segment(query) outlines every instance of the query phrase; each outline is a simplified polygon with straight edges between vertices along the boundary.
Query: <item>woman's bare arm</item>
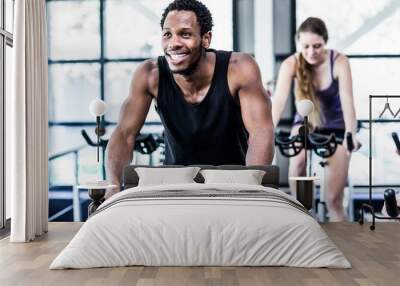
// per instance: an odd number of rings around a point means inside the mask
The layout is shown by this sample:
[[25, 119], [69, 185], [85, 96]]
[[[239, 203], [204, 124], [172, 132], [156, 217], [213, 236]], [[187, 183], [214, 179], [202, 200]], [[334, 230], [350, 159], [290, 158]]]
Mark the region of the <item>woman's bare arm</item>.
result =
[[273, 97], [272, 114], [273, 121], [275, 128], [278, 124], [284, 110], [289, 96], [293, 80], [295, 76], [296, 60], [294, 54], [282, 62], [282, 63], [280, 68], [276, 85], [276, 89]]
[[[352, 83], [352, 78], [350, 66], [348, 59], [345, 55], [340, 54], [335, 62], [335, 68], [334, 73], [337, 77], [339, 82], [339, 91], [342, 108], [345, 125], [346, 131], [352, 133], [354, 141], [356, 137], [355, 137], [357, 126], [357, 122], [354, 101]], [[353, 145], [356, 146], [356, 149], [359, 148], [358, 143]]]

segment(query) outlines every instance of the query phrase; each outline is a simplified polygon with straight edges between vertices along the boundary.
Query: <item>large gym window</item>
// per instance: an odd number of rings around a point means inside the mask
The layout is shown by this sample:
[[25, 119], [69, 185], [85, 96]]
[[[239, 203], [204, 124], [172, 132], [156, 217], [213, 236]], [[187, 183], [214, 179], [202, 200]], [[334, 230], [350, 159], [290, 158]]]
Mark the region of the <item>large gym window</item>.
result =
[[10, 0], [0, 0], [0, 229], [6, 228], [7, 232], [10, 224], [7, 222], [11, 216], [11, 200], [10, 202], [11, 195], [6, 187], [6, 173], [6, 139], [5, 134], [7, 126], [6, 119], [5, 121], [7, 107], [11, 93], [11, 83], [12, 61], [13, 31], [13, 21], [14, 1]]
[[[361, 1], [355, 0], [328, 0], [324, 1], [310, 0], [296, 0], [296, 27], [309, 16], [319, 17], [325, 21], [329, 34], [328, 46], [347, 55], [350, 61], [353, 79], [353, 91], [358, 121], [363, 123], [358, 136], [363, 145], [362, 149], [353, 154], [349, 178], [356, 184], [365, 185], [365, 180], [368, 176], [368, 164], [369, 136], [366, 122], [369, 116], [369, 94], [387, 95], [400, 94], [400, 85], [398, 79], [398, 67], [400, 63], [400, 39], [398, 35], [398, 28], [400, 24], [400, 1], [394, 0], [384, 0], [380, 1], [368, 0]], [[395, 146], [389, 133], [400, 130], [400, 123], [391, 123], [385, 120], [394, 118], [385, 117], [382, 123], [374, 123], [373, 130], [373, 184], [399, 184], [397, 171], [400, 164], [400, 156], [395, 156]], [[383, 109], [386, 99], [380, 100], [373, 100], [372, 113], [374, 119], [378, 119], [380, 113]], [[400, 107], [400, 100], [390, 99], [391, 105], [396, 112]], [[340, 7], [340, 13], [336, 13], [338, 7]]]
[[[94, 128], [95, 119], [90, 115], [88, 108], [90, 101], [96, 98], [101, 98], [108, 104], [108, 110], [104, 118], [106, 129], [105, 140], [109, 137], [117, 122], [122, 102], [127, 97], [130, 81], [135, 70], [142, 61], [162, 55], [160, 22], [162, 11], [172, 0], [47, 0], [47, 7], [49, 46], [49, 148], [50, 155], [49, 170], [50, 189], [70, 190], [80, 182], [96, 178], [97, 174], [96, 152], [94, 147], [88, 147], [81, 134], [81, 130], [85, 129], [93, 139], [95, 139]], [[201, 1], [212, 11], [215, 23], [211, 48], [231, 50], [233, 45], [232, 18], [232, 0], [212, 1], [212, 0]], [[162, 133], [162, 128], [158, 114], [152, 105], [141, 133]], [[139, 163], [149, 164], [149, 156], [134, 154]], [[157, 164], [161, 155], [157, 153], [152, 163]]]

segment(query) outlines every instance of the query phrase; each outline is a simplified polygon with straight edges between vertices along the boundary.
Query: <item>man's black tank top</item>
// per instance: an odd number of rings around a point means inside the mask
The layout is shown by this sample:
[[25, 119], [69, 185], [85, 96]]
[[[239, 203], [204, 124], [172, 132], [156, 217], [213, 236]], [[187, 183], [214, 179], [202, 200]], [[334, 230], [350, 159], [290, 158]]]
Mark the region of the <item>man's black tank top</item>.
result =
[[210, 87], [204, 99], [199, 104], [192, 104], [185, 101], [182, 91], [175, 81], [164, 56], [158, 58], [159, 77], [158, 94], [156, 101], [158, 112], [165, 129], [164, 133], [165, 143], [165, 159], [164, 164], [168, 165], [173, 164], [187, 165], [196, 164], [208, 164], [212, 165], [235, 164], [245, 165], [245, 157], [247, 150], [247, 144], [248, 134], [242, 120], [239, 101], [233, 98], [229, 89], [227, 77], [228, 68], [231, 52], [208, 50], [216, 53], [215, 69]]

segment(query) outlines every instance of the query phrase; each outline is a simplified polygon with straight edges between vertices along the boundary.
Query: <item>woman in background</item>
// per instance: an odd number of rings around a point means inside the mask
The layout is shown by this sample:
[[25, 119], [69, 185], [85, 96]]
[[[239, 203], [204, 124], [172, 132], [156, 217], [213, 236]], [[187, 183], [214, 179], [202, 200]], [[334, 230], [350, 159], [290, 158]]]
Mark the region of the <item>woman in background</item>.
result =
[[[291, 90], [292, 82], [295, 81], [295, 100], [310, 99], [314, 104], [314, 110], [309, 117], [309, 121], [314, 129], [330, 129], [335, 130], [337, 135], [343, 138], [346, 133], [352, 133], [354, 146], [359, 146], [355, 139], [357, 123], [353, 99], [352, 80], [349, 62], [346, 56], [334, 50], [327, 49], [328, 33], [325, 23], [320, 18], [310, 17], [301, 24], [296, 33], [296, 39], [300, 52], [292, 55], [285, 59], [280, 68], [273, 103], [272, 113], [274, 125], [277, 126]], [[343, 194], [347, 179], [350, 156], [345, 140], [343, 145], [339, 145], [334, 155], [327, 159], [328, 163], [325, 174], [326, 201], [331, 221], [343, 221], [346, 217], [343, 205]], [[303, 149], [300, 154], [290, 159], [289, 168], [289, 176], [303, 176], [307, 173], [304, 161], [305, 152]], [[299, 126], [303, 124], [302, 117], [296, 113], [291, 135], [297, 134]], [[291, 185], [292, 192], [294, 186]]]

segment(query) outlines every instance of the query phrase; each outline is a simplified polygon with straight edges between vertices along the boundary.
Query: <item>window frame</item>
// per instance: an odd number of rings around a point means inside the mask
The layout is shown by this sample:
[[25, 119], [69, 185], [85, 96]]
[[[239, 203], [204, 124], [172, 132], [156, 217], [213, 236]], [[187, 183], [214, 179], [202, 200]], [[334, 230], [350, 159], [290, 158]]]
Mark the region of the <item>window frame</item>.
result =
[[[396, 54], [390, 53], [391, 54], [387, 54], [381, 53], [383, 54], [369, 53], [363, 54], [351, 53], [346, 54], [346, 55], [350, 62], [353, 59], [399, 59], [400, 57], [400, 53]], [[365, 126], [369, 122], [369, 118], [362, 118], [358, 117], [357, 119], [357, 123], [359, 127]], [[297, 21], [296, 17], [297, 13], [295, 13], [293, 18], [293, 22], [295, 29], [294, 31], [296, 31], [297, 23]], [[397, 122], [400, 120], [396, 119], [392, 119], [394, 120], [381, 120], [381, 122]], [[354, 186], [361, 187], [368, 187], [368, 184], [358, 184]], [[290, 0], [295, 6], [299, 4], [298, 1], [300, 0]], [[370, 94], [366, 95], [365, 96], [365, 100], [370, 100], [369, 98]], [[351, 175], [351, 171], [349, 168], [349, 176]], [[354, 95], [358, 93], [353, 90]], [[393, 185], [382, 185], [387, 187]], [[297, 12], [297, 9], [294, 11]]]
[[[296, 24], [297, 20], [296, 16], [297, 6], [297, 0], [289, 0], [289, 7], [290, 7], [288, 12], [289, 16], [289, 31], [290, 31], [288, 36], [290, 37], [288, 50], [286, 53], [274, 52], [274, 57], [275, 67], [276, 69], [278, 62], [280, 67], [280, 64], [287, 58], [296, 52], [296, 45], [294, 36], [296, 32]], [[288, 111], [290, 114], [288, 115], [283, 112], [282, 117], [279, 122], [279, 126], [289, 126], [293, 123], [294, 117], [296, 110], [295, 105], [294, 92], [291, 88], [290, 94], [291, 93], [287, 102], [290, 106]], [[276, 10], [275, 9], [278, 0], [274, 0], [274, 17], [278, 17], [275, 14]], [[276, 81], [279, 72], [279, 68], [274, 71]], [[276, 19], [274, 19], [274, 24], [276, 23]]]
[[[353, 53], [349, 53], [345, 55], [347, 56], [347, 57], [351, 62], [351, 59], [387, 59], [400, 58], [400, 53], [396, 54], [392, 53], [388, 54], [377, 54], [373, 53], [361, 54]], [[293, 19], [294, 28], [294, 32], [293, 35], [295, 34], [297, 23], [297, 18], [296, 20], [297, 12], [296, 14], [297, 10], [295, 7], [295, 11]], [[357, 118], [358, 123], [360, 124], [369, 122], [369, 118]], [[296, 3], [300, 0], [290, 0], [293, 1], [294, 6], [298, 5], [298, 3]], [[295, 45], [294, 47], [294, 52], [295, 50]], [[367, 101], [368, 97], [366, 97]]]
[[[0, 0], [0, 11], [1, 15], [0, 28], [0, 64], [1, 62], [0, 71], [0, 139], [0, 236], [6, 235], [10, 229], [10, 219], [7, 220], [6, 215], [6, 190], [5, 183], [6, 185], [5, 168], [5, 156], [6, 152], [5, 147], [5, 137], [6, 125], [5, 110], [6, 100], [5, 96], [6, 92], [6, 61], [7, 57], [6, 52], [6, 46], [13, 47], [13, 34], [6, 30], [6, 0]], [[14, 6], [14, 1], [12, 3]], [[14, 13], [14, 8], [12, 10]]]
[[[48, 60], [48, 69], [50, 70], [52, 65], [75, 64], [96, 64], [100, 65], [98, 82], [100, 86], [99, 91], [100, 99], [105, 101], [105, 87], [106, 65], [109, 63], [141, 63], [149, 58], [116, 58], [110, 59], [105, 56], [105, 39], [106, 35], [105, 30], [106, 4], [106, 0], [97, 0], [99, 4], [98, 16], [99, 18], [99, 30], [98, 30], [100, 41], [100, 54], [98, 58], [88, 59], [58, 59], [54, 60], [49, 57]], [[95, 128], [96, 124], [95, 120], [91, 121], [71, 121], [49, 120], [49, 128], [56, 127], [81, 127], [82, 129], [87, 128]], [[101, 123], [105, 128], [115, 126], [118, 122], [107, 120], [107, 114], [101, 116]], [[152, 125], [161, 126], [161, 122], [155, 121], [147, 121], [143, 124], [147, 126]], [[46, 0], [46, 4], [50, 2], [61, 2], [72, 1], [70, 0]], [[105, 173], [103, 169], [103, 177], [105, 177]], [[49, 185], [51, 185], [51, 181], [49, 177]]]
[[[105, 53], [106, 47], [105, 19], [106, 19], [106, 0], [97, 0], [99, 4], [99, 11], [98, 15], [99, 19], [99, 30], [98, 30], [100, 41], [100, 54], [98, 58], [90, 59], [54, 59], [48, 58], [49, 71], [52, 65], [73, 64], [86, 64], [95, 63], [100, 65], [99, 83], [100, 87], [99, 99], [106, 100], [106, 93], [105, 83], [106, 75], [106, 65], [110, 63], [139, 63], [149, 59], [149, 58], [132, 57], [126, 58], [107, 58]], [[70, 127], [93, 128], [96, 126], [95, 120], [91, 121], [69, 121], [49, 120], [49, 128], [54, 127]], [[101, 123], [105, 128], [114, 126], [118, 123], [111, 120], [105, 115], [101, 116]], [[144, 122], [144, 126], [163, 126], [160, 121], [153, 120]], [[234, 12], [234, 4], [239, 0], [230, 0], [232, 3], [232, 24], [235, 25], [237, 17]], [[233, 48], [238, 36], [232, 28], [232, 44]], [[73, 1], [71, 0], [46, 0], [46, 4], [52, 2], [60, 2]], [[48, 14], [48, 18], [52, 16]]]
[[[49, 70], [51, 65], [62, 64], [75, 64], [96, 63], [100, 65], [100, 73], [99, 77], [100, 91], [100, 99], [105, 101], [105, 70], [106, 64], [111, 63], [136, 62], [143, 62], [149, 58], [121, 58], [109, 59], [105, 57], [105, 4], [106, 0], [99, 0], [99, 23], [100, 45], [100, 54], [99, 58], [95, 59], [85, 59], [63, 60], [53, 60], [49, 58], [48, 60]], [[65, 121], [49, 121], [49, 127], [56, 126], [63, 126], [68, 127], [72, 126], [91, 127], [97, 124], [93, 121], [75, 121], [71, 122]], [[112, 126], [117, 124], [117, 122], [107, 120], [104, 114], [101, 118], [102, 123], [104, 127]], [[150, 122], [146, 121], [144, 125], [161, 125], [161, 122]], [[71, 1], [69, 0], [46, 0], [46, 2], [67, 1]]]
[[[100, 99], [105, 101], [105, 66], [109, 63], [122, 63], [129, 62], [133, 63], [142, 62], [150, 58], [140, 58], [136, 57], [128, 58], [116, 58], [110, 59], [105, 56], [105, 8], [105, 4], [106, 0], [97, 0], [99, 3], [99, 22], [100, 44], [100, 54], [99, 58], [95, 59], [54, 60], [48, 59], [49, 70], [51, 65], [58, 64], [75, 64], [96, 63], [100, 65], [100, 74], [99, 78], [100, 86]], [[54, 126], [84, 126], [88, 127], [95, 126], [96, 122], [78, 121], [69, 122], [67, 121], [49, 121], [49, 127]], [[105, 127], [115, 125], [118, 123], [116, 122], [107, 120], [105, 114], [101, 118], [102, 123]], [[237, 22], [235, 13], [234, 12], [234, 8], [237, 0], [232, 0], [232, 22], [233, 26]], [[234, 48], [238, 37], [233, 28], [232, 43]], [[144, 125], [161, 125], [161, 122], [155, 121], [146, 121]], [[51, 2], [57, 2], [72, 1], [70, 0], [46, 0], [46, 3]]]

